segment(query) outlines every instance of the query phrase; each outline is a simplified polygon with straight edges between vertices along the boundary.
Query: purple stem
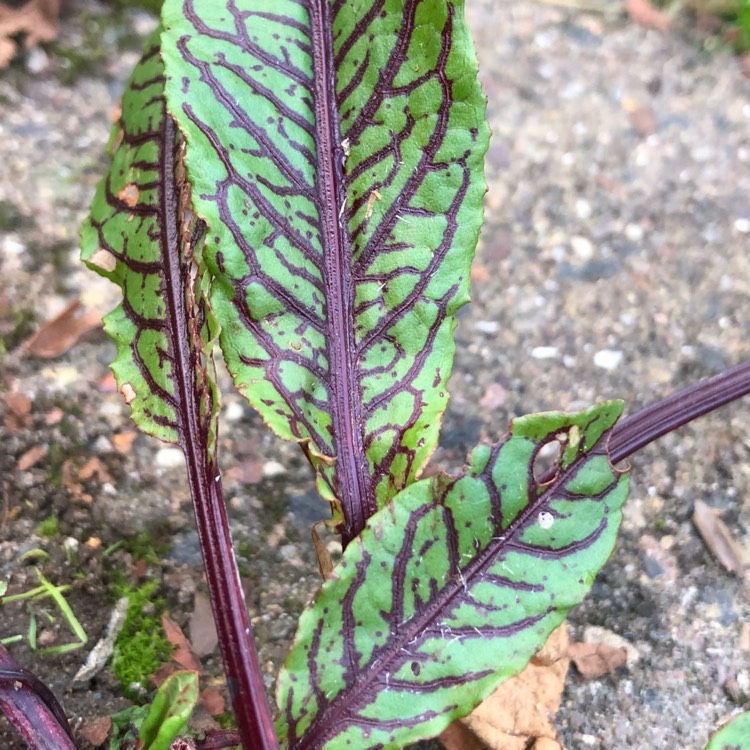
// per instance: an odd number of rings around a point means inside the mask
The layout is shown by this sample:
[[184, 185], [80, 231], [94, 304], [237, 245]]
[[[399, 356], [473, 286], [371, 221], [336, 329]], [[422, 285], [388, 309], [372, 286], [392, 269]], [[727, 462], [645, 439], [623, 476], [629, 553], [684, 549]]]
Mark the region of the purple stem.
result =
[[260, 665], [234, 554], [218, 470], [209, 463], [205, 472], [199, 471], [200, 462], [191, 461], [186, 449], [189, 480], [208, 588], [218, 635], [221, 654], [239, 732], [244, 750], [278, 750], [278, 744], [266, 696]]
[[616, 425], [610, 437], [608, 447], [611, 463], [616, 464], [655, 440], [695, 419], [750, 393], [750, 359], [724, 372], [676, 392], [670, 396], [647, 406]]

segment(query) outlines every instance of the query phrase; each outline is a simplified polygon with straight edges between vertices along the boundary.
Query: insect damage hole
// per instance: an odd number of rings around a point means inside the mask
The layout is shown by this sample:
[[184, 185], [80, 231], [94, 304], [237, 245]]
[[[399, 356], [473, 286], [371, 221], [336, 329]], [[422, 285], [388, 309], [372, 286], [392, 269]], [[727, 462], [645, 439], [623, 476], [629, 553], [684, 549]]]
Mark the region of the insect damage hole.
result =
[[543, 511], [538, 514], [538, 522], [540, 527], [544, 530], [548, 530], [553, 526], [554, 522], [554, 518], [553, 514], [547, 511]]
[[564, 445], [558, 434], [555, 437], [539, 447], [533, 460], [533, 475], [536, 482], [540, 484], [544, 478], [547, 483], [553, 478], [549, 475], [559, 462], [561, 458]]

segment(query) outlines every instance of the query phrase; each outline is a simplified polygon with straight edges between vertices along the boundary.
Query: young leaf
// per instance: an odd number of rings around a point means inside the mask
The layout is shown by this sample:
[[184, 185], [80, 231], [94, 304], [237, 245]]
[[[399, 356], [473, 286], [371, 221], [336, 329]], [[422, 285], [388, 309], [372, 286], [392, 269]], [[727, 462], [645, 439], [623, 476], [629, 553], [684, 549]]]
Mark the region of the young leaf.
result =
[[164, 96], [164, 73], [157, 32], [149, 39], [146, 52], [134, 71], [122, 99], [122, 112], [111, 139], [113, 154], [111, 169], [100, 184], [82, 233], [82, 256], [89, 266], [122, 287], [123, 303], [105, 318], [105, 328], [117, 343], [117, 357], [112, 366], [120, 389], [131, 406], [133, 419], [145, 431], [164, 440], [179, 443], [184, 452], [207, 578], [228, 681], [233, 685], [233, 705], [244, 742], [271, 749], [276, 743], [229, 532], [216, 459], [216, 427], [218, 404], [211, 353], [216, 326], [205, 297], [208, 278], [202, 270], [201, 251], [204, 226], [192, 213], [190, 189], [183, 166], [183, 142], [171, 117], [167, 114]]
[[722, 727], [714, 734], [704, 750], [750, 750], [750, 712], [746, 712], [737, 716]]
[[417, 476], [436, 444], [453, 354], [454, 313], [468, 298], [469, 271], [481, 221], [482, 162], [489, 138], [472, 43], [463, 16], [463, 0], [353, 1], [297, 0], [166, 0], [163, 10], [167, 102], [188, 142], [186, 158], [196, 210], [210, 227], [205, 260], [215, 277], [211, 302], [222, 325], [221, 346], [237, 385], [278, 435], [299, 441], [318, 473], [320, 493], [334, 504], [334, 518], [345, 521], [344, 542], [356, 536], [369, 516]]
[[199, 674], [193, 671], [178, 671], [169, 676], [162, 684], [154, 697], [148, 714], [140, 727], [139, 737], [143, 745], [143, 750], [170, 750], [174, 739], [187, 728], [187, 724], [199, 697]]
[[[278, 681], [278, 700], [281, 712], [276, 728], [291, 748], [397, 748], [423, 737], [435, 736], [454, 718], [465, 715], [502, 681], [521, 670], [572, 606], [581, 602], [613, 548], [628, 485], [628, 477], [611, 467], [606, 451], [607, 436], [622, 410], [622, 402], [608, 402], [574, 415], [548, 413], [514, 419], [504, 440], [492, 446], [478, 446], [471, 455], [469, 467], [459, 476], [415, 482], [372, 518], [300, 620], [297, 636]], [[553, 477], [541, 484], [537, 460], [542, 447], [558, 442], [560, 453]]]

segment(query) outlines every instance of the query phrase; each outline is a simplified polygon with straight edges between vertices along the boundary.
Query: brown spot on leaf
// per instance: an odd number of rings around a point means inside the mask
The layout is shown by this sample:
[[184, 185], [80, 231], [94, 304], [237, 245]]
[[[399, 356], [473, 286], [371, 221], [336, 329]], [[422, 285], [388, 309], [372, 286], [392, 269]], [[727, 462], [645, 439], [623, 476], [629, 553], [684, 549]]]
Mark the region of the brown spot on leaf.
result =
[[132, 208], [137, 204], [140, 194], [138, 186], [134, 183], [128, 183], [122, 187], [118, 193], [118, 198], [129, 207]]
[[125, 383], [121, 386], [120, 391], [123, 396], [125, 400], [126, 404], [130, 405], [137, 395], [131, 384]]
[[117, 261], [115, 255], [109, 251], [103, 248], [100, 248], [89, 258], [88, 263], [108, 272], [114, 271]]

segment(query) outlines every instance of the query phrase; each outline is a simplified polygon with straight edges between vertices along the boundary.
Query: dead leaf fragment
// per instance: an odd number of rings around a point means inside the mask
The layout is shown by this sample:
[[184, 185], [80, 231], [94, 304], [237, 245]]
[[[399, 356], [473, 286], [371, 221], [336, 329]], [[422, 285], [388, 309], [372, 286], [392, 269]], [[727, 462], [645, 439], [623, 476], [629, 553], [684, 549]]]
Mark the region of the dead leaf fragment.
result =
[[200, 592], [196, 592], [194, 596], [194, 603], [189, 625], [190, 641], [193, 653], [199, 657], [204, 657], [213, 653], [218, 645], [218, 637], [212, 612], [210, 602], [207, 596]]
[[568, 646], [567, 624], [563, 623], [550, 637], [547, 643], [522, 672], [505, 682], [468, 716], [452, 724], [440, 737], [447, 750], [526, 750], [531, 747], [537, 750], [562, 750], [552, 719], [559, 708], [569, 661], [566, 655]]
[[188, 670], [203, 674], [203, 670], [199, 659], [193, 652], [190, 644], [179, 625], [164, 614], [162, 618], [162, 625], [166, 636], [170, 643], [175, 646], [175, 650], [172, 655], [172, 661], [182, 668]]
[[601, 643], [572, 643], [569, 648], [569, 657], [584, 680], [594, 680], [613, 672], [627, 664], [627, 649], [609, 646]]
[[122, 433], [117, 433], [112, 436], [112, 442], [116, 452], [122, 455], [129, 455], [132, 449], [133, 444], [137, 434], [134, 430]]
[[15, 55], [17, 47], [12, 38], [19, 35], [24, 36], [24, 48], [29, 49], [41, 42], [47, 42], [54, 41], [58, 35], [59, 0], [29, 0], [19, 8], [14, 8], [0, 3], [0, 68], [6, 68]]
[[24, 452], [18, 460], [16, 466], [17, 471], [24, 472], [28, 470], [38, 463], [48, 453], [48, 447], [45, 445], [36, 445]]
[[217, 716], [223, 714], [226, 709], [226, 704], [224, 698], [216, 688], [208, 687], [200, 692], [200, 702], [208, 713], [212, 716]]
[[73, 300], [59, 315], [43, 324], [32, 337], [25, 342], [24, 349], [34, 356], [46, 359], [56, 358], [71, 349], [80, 339], [85, 334], [101, 325], [101, 318], [98, 313], [91, 311], [79, 314], [81, 306], [80, 300]]
[[5, 427], [9, 432], [14, 433], [18, 431], [23, 427], [29, 426], [31, 422], [31, 410], [32, 402], [25, 395], [17, 391], [13, 391], [6, 394], [3, 398], [8, 410], [3, 419], [3, 423]]
[[91, 651], [84, 663], [73, 678], [73, 683], [79, 684], [88, 681], [101, 671], [109, 660], [113, 652], [115, 642], [124, 624], [127, 612], [128, 598], [123, 596], [116, 603], [113, 609], [104, 634]]
[[664, 12], [657, 9], [647, 0], [625, 0], [624, 5], [625, 10], [628, 15], [634, 22], [643, 27], [663, 31], [667, 29], [669, 25], [669, 16]]
[[744, 622], [741, 627], [740, 636], [740, 648], [746, 653], [750, 653], [750, 622]]
[[112, 721], [110, 717], [107, 716], [84, 722], [78, 729], [78, 734], [96, 748], [104, 744], [112, 726]]
[[739, 546], [732, 536], [731, 532], [721, 519], [717, 510], [710, 508], [704, 501], [696, 500], [692, 520], [709, 550], [727, 571], [732, 572], [745, 578], [746, 572], [742, 554]]
[[494, 410], [501, 407], [506, 402], [508, 393], [506, 389], [499, 383], [490, 383], [486, 388], [484, 393], [479, 402], [479, 406], [484, 409], [490, 410]]

